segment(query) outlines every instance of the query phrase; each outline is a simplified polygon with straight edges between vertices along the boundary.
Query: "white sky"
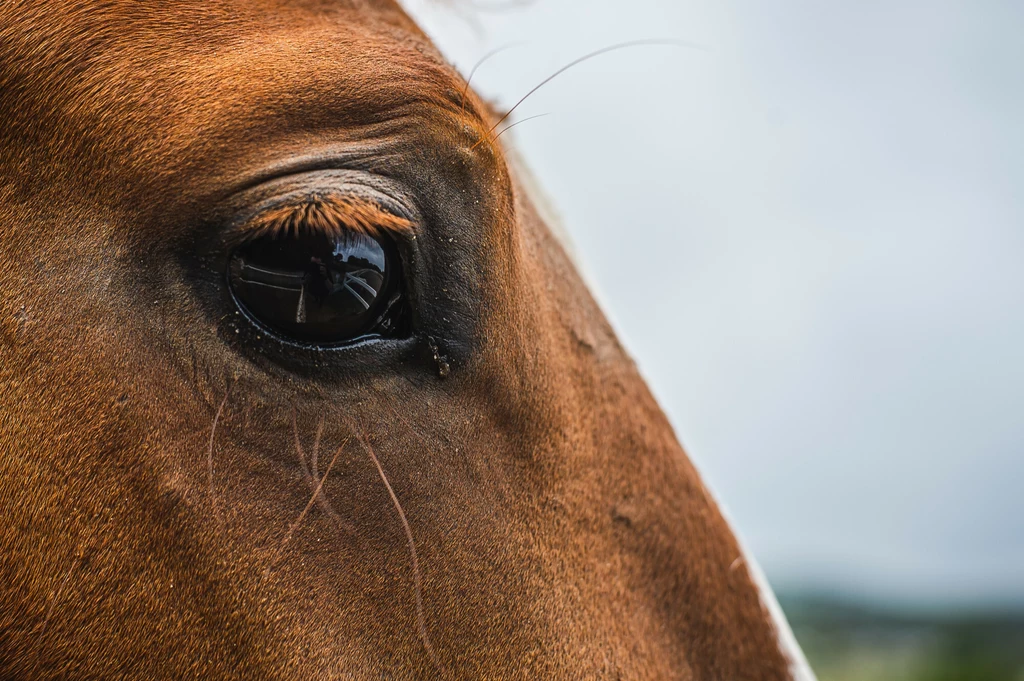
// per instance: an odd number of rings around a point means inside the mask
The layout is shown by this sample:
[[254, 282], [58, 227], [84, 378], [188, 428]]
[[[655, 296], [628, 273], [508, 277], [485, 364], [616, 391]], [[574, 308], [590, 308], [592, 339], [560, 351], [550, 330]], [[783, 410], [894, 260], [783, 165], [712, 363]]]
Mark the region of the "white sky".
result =
[[464, 74], [494, 46], [526, 43], [490, 59], [473, 80], [479, 91], [507, 106], [564, 63], [595, 49], [636, 38], [671, 37], [702, 44], [708, 50], [638, 47], [598, 57], [555, 80], [522, 106], [517, 115], [552, 114], [516, 127], [515, 141], [553, 198], [603, 304], [666, 409], [691, 456], [726, 505], [773, 581], [779, 586], [835, 589], [875, 598], [923, 603], [1024, 602], [1024, 37], [1024, 3], [1017, 0], [776, 0], [537, 0], [524, 8], [456, 14], [431, 0], [409, 0], [405, 3]]

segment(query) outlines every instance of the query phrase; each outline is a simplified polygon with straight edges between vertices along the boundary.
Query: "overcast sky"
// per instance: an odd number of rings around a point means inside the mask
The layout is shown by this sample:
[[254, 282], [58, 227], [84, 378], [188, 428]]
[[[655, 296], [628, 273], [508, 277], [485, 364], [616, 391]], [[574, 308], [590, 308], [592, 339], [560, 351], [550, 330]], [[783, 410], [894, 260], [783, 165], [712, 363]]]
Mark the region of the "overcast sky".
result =
[[507, 106], [564, 63], [595, 49], [638, 38], [669, 37], [692, 41], [707, 49], [640, 47], [601, 56], [556, 79], [521, 107], [518, 118], [551, 113], [516, 127], [515, 142], [555, 201], [587, 276], [695, 460], [777, 586], [839, 589], [850, 594], [923, 603], [1024, 602], [1024, 37], [1024, 3], [1017, 0], [832, 0], [536, 0], [526, 8], [456, 13], [425, 0], [405, 2], [464, 74], [494, 46], [525, 43], [489, 59], [473, 79], [479, 91]]

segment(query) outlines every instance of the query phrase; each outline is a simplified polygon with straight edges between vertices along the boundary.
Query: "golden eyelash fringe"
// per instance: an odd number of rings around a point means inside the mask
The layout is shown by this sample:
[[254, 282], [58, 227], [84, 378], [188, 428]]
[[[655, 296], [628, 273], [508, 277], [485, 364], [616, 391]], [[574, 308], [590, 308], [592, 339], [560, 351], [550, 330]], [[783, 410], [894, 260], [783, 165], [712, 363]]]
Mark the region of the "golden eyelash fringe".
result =
[[354, 232], [371, 236], [377, 236], [383, 233], [404, 233], [411, 229], [412, 223], [385, 210], [371, 201], [357, 197], [324, 196], [306, 199], [299, 203], [275, 207], [257, 216], [245, 227], [245, 239], [254, 239], [263, 237], [284, 238], [294, 238], [306, 235], [322, 235], [334, 238], [340, 237], [346, 232]]

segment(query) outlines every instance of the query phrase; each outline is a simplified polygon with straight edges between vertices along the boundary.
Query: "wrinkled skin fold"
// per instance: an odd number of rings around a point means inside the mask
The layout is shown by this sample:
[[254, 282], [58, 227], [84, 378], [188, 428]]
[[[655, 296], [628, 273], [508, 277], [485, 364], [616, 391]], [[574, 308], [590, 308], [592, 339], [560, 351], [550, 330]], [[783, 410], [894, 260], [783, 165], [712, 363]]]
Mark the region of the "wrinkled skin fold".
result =
[[[0, 515], [0, 679], [665, 679], [781, 681], [792, 675], [736, 542], [641, 379], [538, 212], [505, 153], [485, 136], [495, 119], [406, 15], [391, 1], [237, 0], [151, 2], [11, 1], [0, 6]], [[226, 235], [255, 205], [295, 190], [374, 192], [387, 197], [413, 226], [403, 249], [414, 319], [412, 336], [326, 352], [289, 346], [254, 330], [225, 294]]]

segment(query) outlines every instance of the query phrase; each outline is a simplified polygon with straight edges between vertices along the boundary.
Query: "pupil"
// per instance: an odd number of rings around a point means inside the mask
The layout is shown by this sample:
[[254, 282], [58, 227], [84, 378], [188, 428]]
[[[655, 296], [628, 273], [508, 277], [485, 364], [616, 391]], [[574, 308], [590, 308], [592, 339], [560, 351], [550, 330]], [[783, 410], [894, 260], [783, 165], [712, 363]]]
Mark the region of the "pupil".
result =
[[391, 246], [364, 234], [346, 232], [337, 237], [314, 235], [292, 238], [265, 237], [246, 244], [232, 253], [229, 269], [231, 290], [242, 308], [257, 321], [272, 330], [297, 340], [315, 343], [340, 343], [389, 330], [393, 325], [387, 314], [397, 296], [399, 278], [391, 263], [398, 263]]

